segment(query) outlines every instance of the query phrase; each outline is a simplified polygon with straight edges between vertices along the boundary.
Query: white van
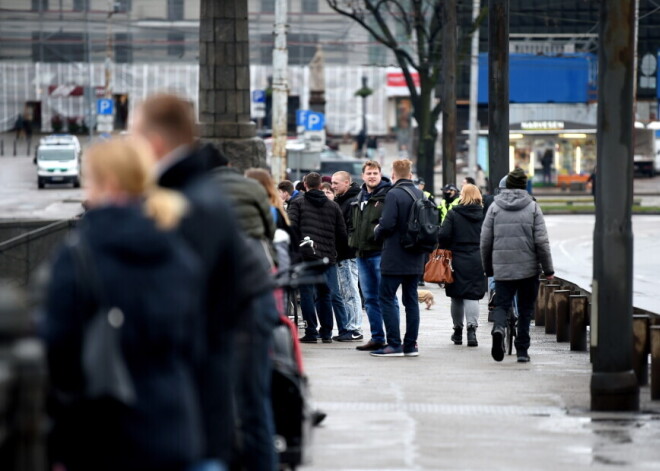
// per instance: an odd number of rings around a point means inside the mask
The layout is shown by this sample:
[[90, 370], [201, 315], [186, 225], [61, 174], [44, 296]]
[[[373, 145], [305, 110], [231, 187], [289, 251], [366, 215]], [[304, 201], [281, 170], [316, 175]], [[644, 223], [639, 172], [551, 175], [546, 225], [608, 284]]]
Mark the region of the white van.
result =
[[61, 135], [52, 135], [42, 138], [38, 147], [36, 158], [38, 181], [38, 188], [44, 188], [46, 183], [72, 183], [75, 188], [80, 187], [81, 161], [81, 147], [77, 137], [70, 135], [63, 134]]

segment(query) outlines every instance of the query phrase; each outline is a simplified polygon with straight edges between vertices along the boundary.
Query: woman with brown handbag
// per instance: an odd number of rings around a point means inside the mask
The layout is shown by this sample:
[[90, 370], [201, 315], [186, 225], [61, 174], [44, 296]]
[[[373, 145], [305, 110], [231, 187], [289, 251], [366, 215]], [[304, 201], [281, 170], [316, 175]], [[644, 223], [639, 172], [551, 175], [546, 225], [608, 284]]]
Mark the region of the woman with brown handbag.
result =
[[480, 247], [481, 226], [484, 218], [482, 196], [479, 189], [475, 185], [467, 184], [462, 187], [459, 204], [447, 213], [440, 230], [439, 239], [441, 247], [451, 249], [453, 258], [452, 262], [454, 282], [445, 285], [446, 295], [451, 297], [451, 312], [454, 325], [454, 332], [450, 339], [457, 345], [462, 345], [462, 332], [465, 319], [467, 324], [467, 330], [468, 346], [477, 347], [476, 330], [478, 326], [479, 308], [478, 301], [483, 298], [486, 292], [487, 284], [481, 260]]

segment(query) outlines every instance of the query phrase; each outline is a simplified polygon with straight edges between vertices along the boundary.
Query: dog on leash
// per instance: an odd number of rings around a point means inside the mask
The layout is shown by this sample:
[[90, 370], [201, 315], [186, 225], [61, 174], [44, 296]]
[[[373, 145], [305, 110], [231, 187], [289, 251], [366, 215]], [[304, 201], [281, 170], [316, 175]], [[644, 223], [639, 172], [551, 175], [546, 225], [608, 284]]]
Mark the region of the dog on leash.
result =
[[430, 310], [432, 305], [434, 304], [434, 297], [431, 291], [427, 290], [418, 290], [418, 301], [421, 303], [426, 303], [426, 310]]

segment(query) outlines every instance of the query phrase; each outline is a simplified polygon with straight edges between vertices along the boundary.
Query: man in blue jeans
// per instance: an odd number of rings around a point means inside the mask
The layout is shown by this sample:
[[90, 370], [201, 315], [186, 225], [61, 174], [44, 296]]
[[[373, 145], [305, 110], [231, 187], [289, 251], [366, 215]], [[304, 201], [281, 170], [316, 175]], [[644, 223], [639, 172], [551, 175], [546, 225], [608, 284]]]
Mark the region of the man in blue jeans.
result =
[[362, 168], [362, 178], [364, 182], [359, 193], [351, 205], [351, 221], [349, 237], [349, 245], [356, 249], [356, 256], [360, 288], [364, 299], [366, 310], [370, 325], [371, 339], [366, 343], [355, 348], [360, 351], [372, 351], [382, 349], [385, 345], [385, 336], [382, 314], [378, 294], [381, 275], [380, 271], [382, 242], [375, 240], [374, 229], [380, 219], [384, 206], [385, 197], [391, 186], [390, 179], [382, 177], [380, 164], [375, 161], [366, 161]]
[[[332, 343], [333, 309], [337, 320], [338, 336], [346, 334], [347, 315], [345, 305], [340, 293], [337, 275], [337, 252], [336, 247], [346, 243], [346, 226], [342, 212], [337, 203], [328, 199], [320, 189], [321, 177], [318, 173], [312, 172], [305, 177], [304, 183], [307, 190], [303, 196], [291, 201], [287, 210], [291, 224], [299, 233], [303, 239], [308, 238], [313, 244], [305, 244], [301, 251], [305, 260], [316, 260], [327, 257], [330, 264], [325, 271], [326, 282], [311, 286], [300, 286], [302, 316], [307, 323], [305, 335], [299, 340], [304, 343], [317, 343], [319, 335], [323, 343]], [[317, 314], [320, 326], [319, 331], [316, 320]]]
[[[411, 160], [394, 160], [392, 167], [392, 176], [393, 186], [386, 196], [383, 212], [379, 222], [374, 231], [376, 240], [383, 240], [383, 249], [381, 261], [381, 280], [379, 288], [379, 295], [387, 336], [387, 346], [372, 352], [371, 356], [386, 357], [418, 356], [417, 338], [420, 320], [417, 291], [418, 281], [424, 269], [425, 254], [406, 250], [401, 243], [402, 236], [406, 233], [409, 214], [414, 201], [406, 189], [413, 193], [416, 198], [423, 198], [423, 193], [412, 183]], [[402, 299], [406, 315], [406, 331], [402, 345], [399, 325], [400, 321], [396, 291], [400, 285], [402, 289]]]

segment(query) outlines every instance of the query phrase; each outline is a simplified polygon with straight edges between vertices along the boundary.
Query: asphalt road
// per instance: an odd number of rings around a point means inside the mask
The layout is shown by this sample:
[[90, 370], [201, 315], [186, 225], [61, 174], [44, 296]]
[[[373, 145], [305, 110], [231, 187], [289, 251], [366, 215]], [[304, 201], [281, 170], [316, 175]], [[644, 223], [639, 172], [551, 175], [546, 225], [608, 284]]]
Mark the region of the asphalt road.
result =
[[81, 202], [83, 193], [81, 189], [75, 189], [70, 185], [47, 185], [45, 189], [38, 190], [36, 168], [30, 157], [17, 157], [5, 156], [0, 158], [0, 219], [43, 219], [50, 220], [70, 218], [82, 212]]
[[[573, 282], [590, 291], [593, 277], [593, 236], [595, 217], [590, 215], [574, 216], [546, 216], [546, 223], [549, 233], [555, 270], [558, 276]], [[650, 216], [641, 215], [633, 217], [633, 253], [633, 305], [660, 314], [660, 278], [658, 272], [660, 265], [660, 216]]]

